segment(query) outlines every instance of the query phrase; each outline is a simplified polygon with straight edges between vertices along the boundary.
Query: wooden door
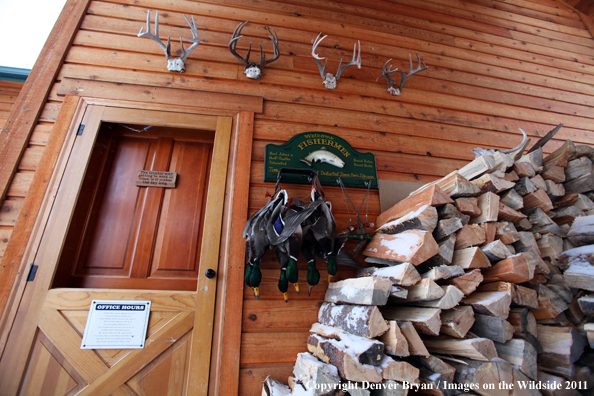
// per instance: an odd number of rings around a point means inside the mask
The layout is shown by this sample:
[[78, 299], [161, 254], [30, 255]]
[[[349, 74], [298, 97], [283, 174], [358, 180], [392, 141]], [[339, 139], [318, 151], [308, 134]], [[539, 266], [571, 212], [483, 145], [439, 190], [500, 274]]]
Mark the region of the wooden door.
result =
[[[0, 363], [0, 394], [13, 395], [207, 395], [217, 280], [206, 277], [203, 268], [218, 270], [219, 255], [230, 144], [232, 118], [83, 105], [73, 121], [53, 174], [24, 260], [39, 267], [35, 278], [28, 282], [25, 276], [20, 286], [23, 290], [16, 313], [7, 333], [5, 346]], [[80, 346], [91, 299], [152, 300], [152, 306], [145, 348], [136, 350], [81, 350]], [[191, 191], [177, 196], [173, 190], [151, 189], [137, 190], [133, 197], [120, 200], [117, 193], [129, 187], [129, 183], [118, 184], [110, 171], [130, 162], [139, 165], [179, 171], [181, 192]], [[128, 136], [124, 132], [103, 136], [99, 133], [101, 124], [125, 122], [138, 116], [154, 126], [192, 127], [200, 132], [164, 135], [156, 129], [152, 133]], [[191, 279], [192, 291], [73, 288], [51, 288], [62, 281], [87, 283], [90, 277], [97, 277], [101, 286], [136, 287], [139, 281], [152, 287], [163, 279], [167, 288], [175, 281]], [[120, 233], [101, 225], [100, 211], [107, 197], [115, 198], [116, 204], [107, 207], [107, 222], [123, 220], [129, 236], [124, 244]], [[148, 250], [134, 248], [145, 257], [137, 267], [129, 240], [135, 239], [141, 243], [150, 243]], [[185, 242], [178, 245], [167, 241], [178, 231]], [[99, 234], [107, 236], [109, 244], [94, 248]], [[197, 179], [207, 180], [207, 192], [195, 185]], [[148, 211], [138, 206], [150, 206], [151, 201], [158, 201], [157, 210]], [[112, 260], [112, 244], [117, 244], [120, 254]], [[191, 216], [175, 210], [192, 207]], [[57, 263], [69, 258], [69, 264], [58, 269]], [[189, 167], [194, 175], [181, 182]], [[79, 122], [85, 125], [83, 134], [78, 136]], [[140, 227], [143, 223], [156, 225], [153, 229]], [[176, 257], [175, 265], [163, 258]], [[98, 168], [92, 161], [98, 161], [106, 165]], [[201, 233], [202, 222], [210, 229]], [[97, 148], [113, 147], [105, 152]], [[182, 255], [190, 260], [176, 260]], [[118, 284], [117, 278], [127, 279]]]
[[[159, 127], [152, 127], [144, 133], [134, 132], [140, 128], [105, 122], [101, 127], [89, 164], [61, 258], [54, 287], [86, 287], [163, 290], [196, 290], [204, 215], [214, 133], [210, 131]], [[154, 187], [136, 187], [136, 180], [139, 170], [177, 172], [177, 180], [174, 188]]]

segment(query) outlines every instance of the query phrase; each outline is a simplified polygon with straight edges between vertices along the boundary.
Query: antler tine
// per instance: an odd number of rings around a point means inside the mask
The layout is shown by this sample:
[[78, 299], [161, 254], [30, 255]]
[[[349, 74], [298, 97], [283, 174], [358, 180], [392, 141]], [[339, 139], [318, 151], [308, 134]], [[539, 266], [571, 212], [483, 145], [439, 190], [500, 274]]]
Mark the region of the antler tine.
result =
[[229, 49], [232, 54], [238, 59], [247, 67], [249, 63], [249, 57], [251, 49], [251, 43], [249, 44], [247, 55], [245, 59], [240, 56], [236, 51], [237, 41], [244, 36], [240, 35], [242, 28], [249, 22], [248, 21], [241, 23], [237, 26], [233, 33], [232, 38], [229, 43]]
[[143, 38], [149, 38], [157, 43], [165, 52], [168, 61], [171, 57], [170, 53], [169, 38], [168, 40], [168, 44], [166, 47], [162, 42], [159, 37], [159, 24], [158, 26], [159, 11], [156, 11], [155, 24], [155, 34], [153, 35], [150, 31], [150, 9], [147, 13], [146, 33], [142, 26], [137, 36]]
[[[406, 76], [405, 76], [403, 71], [401, 69], [401, 83], [400, 81], [399, 91], [401, 92], [405, 81], [411, 76], [415, 74], [428, 68], [424, 62], [421, 59], [417, 51], [416, 53], [418, 60], [418, 66], [417, 68], [413, 70], [413, 66], [412, 59], [411, 55], [409, 53], [410, 71]], [[423, 67], [420, 67], [422, 63]]]
[[[341, 74], [344, 70], [350, 66], [357, 65], [359, 69], [361, 68], [360, 41], [358, 41], [358, 43], [355, 43], [354, 48], [353, 54], [352, 61], [348, 63], [341, 67], [342, 61], [342, 59], [341, 59], [337, 73], [336, 78], [338, 80]], [[359, 48], [358, 52], [358, 56], [356, 58], [357, 48], [357, 44]]]
[[265, 60], [265, 55], [262, 49], [262, 47], [260, 44], [260, 56], [261, 60], [260, 67], [262, 68], [266, 65], [273, 62], [279, 58], [280, 54], [279, 48], [278, 45], [278, 39], [276, 33], [274, 29], [271, 30], [267, 25], [265, 28], [268, 32], [271, 40], [272, 40], [274, 53], [274, 57], [268, 60]]
[[[192, 33], [193, 39], [180, 38], [181, 47], [182, 51], [181, 59], [185, 62], [190, 53], [199, 45], [200, 41], [198, 34], [197, 27], [195, 21], [194, 16], [192, 16], [192, 24], [185, 15], [183, 15], [190, 27]], [[193, 44], [185, 51], [183, 44], [183, 40], [184, 40]]]
[[321, 34], [323, 33], [319, 33], [319, 34], [315, 40], [312, 49], [312, 55], [316, 61], [322, 78], [325, 79], [325, 70], [327, 63], [327, 59], [323, 67], [320, 61], [321, 60], [326, 58], [322, 57], [319, 57], [315, 52], [317, 47], [321, 42], [323, 39], [327, 37], [327, 35], [320, 38]]
[[388, 87], [392, 87], [393, 83], [393, 81], [391, 77], [391, 74], [399, 70], [397, 68], [393, 70], [392, 71], [391, 66], [386, 69], [388, 65], [392, 60], [393, 59], [389, 59], [385, 64], [382, 69], [382, 75], [381, 75], [375, 80], [377, 81], [382, 77], [386, 78], [388, 86]]

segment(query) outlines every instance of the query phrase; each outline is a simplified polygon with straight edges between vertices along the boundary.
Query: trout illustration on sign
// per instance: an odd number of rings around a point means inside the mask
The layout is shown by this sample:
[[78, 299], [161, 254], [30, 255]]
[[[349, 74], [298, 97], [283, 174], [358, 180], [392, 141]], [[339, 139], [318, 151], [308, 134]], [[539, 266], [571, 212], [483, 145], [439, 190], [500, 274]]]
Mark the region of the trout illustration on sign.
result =
[[314, 162], [321, 162], [326, 163], [339, 168], [343, 168], [346, 163], [336, 155], [327, 150], [324, 146], [318, 150], [312, 152], [304, 158], [299, 160], [307, 164], [310, 168]]

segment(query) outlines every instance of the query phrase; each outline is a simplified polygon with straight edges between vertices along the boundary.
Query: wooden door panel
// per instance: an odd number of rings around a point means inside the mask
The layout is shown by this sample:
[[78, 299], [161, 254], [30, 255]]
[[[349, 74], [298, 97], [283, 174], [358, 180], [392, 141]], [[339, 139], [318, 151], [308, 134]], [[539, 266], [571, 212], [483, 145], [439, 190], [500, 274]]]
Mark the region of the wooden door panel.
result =
[[[195, 308], [195, 292], [125, 292], [126, 296], [141, 300], [148, 297], [152, 302], [147, 338], [144, 349], [125, 350], [86, 350], [80, 349], [84, 327], [91, 299], [122, 299], [122, 291], [89, 291], [81, 293], [74, 289], [54, 289], [49, 292], [40, 320], [34, 349], [27, 367], [25, 381], [20, 393], [24, 395], [66, 395], [70, 394], [89, 395], [157, 395], [169, 393], [157, 391], [163, 389], [173, 391], [172, 395], [182, 395], [186, 386], [188, 363]], [[176, 297], [181, 297], [182, 305]]]
[[157, 234], [157, 239], [151, 273], [151, 277], [197, 277], [201, 238], [210, 162], [212, 151], [210, 145], [176, 142], [173, 152], [170, 171], [179, 173], [179, 179], [175, 189], [166, 189]]

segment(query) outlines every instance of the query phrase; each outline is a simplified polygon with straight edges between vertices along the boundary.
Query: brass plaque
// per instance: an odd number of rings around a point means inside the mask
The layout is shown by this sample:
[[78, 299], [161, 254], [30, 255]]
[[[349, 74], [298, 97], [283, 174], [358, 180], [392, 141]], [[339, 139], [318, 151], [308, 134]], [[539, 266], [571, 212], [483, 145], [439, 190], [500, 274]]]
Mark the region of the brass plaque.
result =
[[171, 188], [175, 188], [176, 184], [177, 174], [176, 172], [165, 172], [155, 171], [139, 170], [136, 181], [136, 186], [141, 187], [154, 187]]

